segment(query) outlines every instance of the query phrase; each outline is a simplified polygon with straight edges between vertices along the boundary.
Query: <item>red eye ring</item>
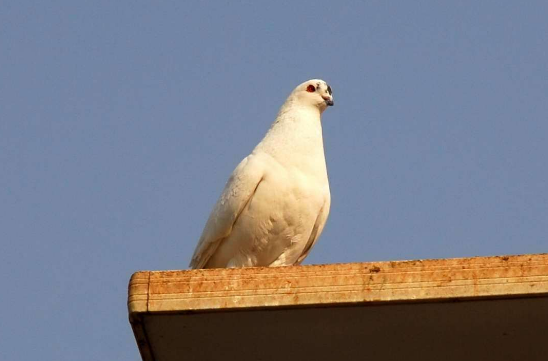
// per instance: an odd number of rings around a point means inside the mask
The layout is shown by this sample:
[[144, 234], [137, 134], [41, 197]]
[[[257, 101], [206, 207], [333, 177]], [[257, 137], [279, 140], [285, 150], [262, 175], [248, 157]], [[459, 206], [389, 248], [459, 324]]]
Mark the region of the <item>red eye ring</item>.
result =
[[309, 85], [308, 85], [306, 90], [308, 91], [306, 92], [315, 92], [316, 90], [315, 86], [311, 84]]

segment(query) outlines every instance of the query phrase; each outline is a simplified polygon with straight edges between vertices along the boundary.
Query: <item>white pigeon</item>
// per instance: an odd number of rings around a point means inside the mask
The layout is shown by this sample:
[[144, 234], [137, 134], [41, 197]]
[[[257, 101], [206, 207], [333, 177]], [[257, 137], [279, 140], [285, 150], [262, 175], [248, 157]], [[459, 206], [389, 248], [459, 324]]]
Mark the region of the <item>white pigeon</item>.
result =
[[219, 268], [299, 265], [308, 254], [322, 232], [329, 213], [331, 199], [323, 145], [321, 115], [326, 108], [334, 104], [331, 87], [324, 80], [314, 79], [305, 82], [295, 88], [281, 108], [276, 119], [263, 139], [247, 157], [243, 159], [231, 175], [206, 224], [190, 263], [191, 268]]

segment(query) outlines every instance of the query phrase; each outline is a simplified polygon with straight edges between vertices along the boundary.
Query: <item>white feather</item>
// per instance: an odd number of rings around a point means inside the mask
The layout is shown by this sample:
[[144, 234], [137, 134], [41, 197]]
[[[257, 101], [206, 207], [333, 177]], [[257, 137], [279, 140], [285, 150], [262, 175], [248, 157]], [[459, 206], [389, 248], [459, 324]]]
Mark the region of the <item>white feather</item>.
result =
[[243, 159], [231, 175], [206, 224], [189, 266], [196, 268], [245, 267], [256, 266], [278, 266], [298, 264], [304, 259], [322, 232], [329, 213], [330, 195], [322, 137], [321, 114], [333, 100], [330, 87], [322, 80], [313, 79], [298, 86], [290, 95], [280, 110], [278, 116], [265, 136], [249, 156]]

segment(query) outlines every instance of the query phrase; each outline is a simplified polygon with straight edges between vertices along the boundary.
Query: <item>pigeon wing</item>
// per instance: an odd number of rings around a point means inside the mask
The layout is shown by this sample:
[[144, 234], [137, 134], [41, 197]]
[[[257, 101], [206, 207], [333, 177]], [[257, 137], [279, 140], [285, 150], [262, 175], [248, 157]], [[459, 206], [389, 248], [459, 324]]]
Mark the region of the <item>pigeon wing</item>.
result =
[[235, 223], [242, 211], [252, 198], [262, 179], [264, 174], [264, 168], [254, 155], [252, 154], [242, 160], [231, 175], [218, 201], [210, 215], [191, 260], [190, 267], [196, 269], [204, 267], [215, 252], [222, 241], [229, 236]]
[[303, 250], [302, 254], [299, 257], [295, 263], [297, 265], [301, 263], [307, 256], [314, 245], [317, 241], [322, 232], [329, 214], [330, 206], [330, 197], [328, 197], [324, 205], [321, 209], [315, 223], [306, 246]]

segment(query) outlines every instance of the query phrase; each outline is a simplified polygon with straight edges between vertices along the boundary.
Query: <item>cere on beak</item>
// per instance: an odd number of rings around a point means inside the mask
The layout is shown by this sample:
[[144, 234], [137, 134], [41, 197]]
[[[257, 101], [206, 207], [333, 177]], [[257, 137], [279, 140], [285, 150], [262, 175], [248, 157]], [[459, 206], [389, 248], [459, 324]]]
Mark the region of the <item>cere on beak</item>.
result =
[[326, 99], [325, 102], [327, 105], [328, 106], [332, 106], [334, 105], [333, 96], [332, 88], [329, 85], [325, 84], [327, 85], [327, 89], [326, 90], [329, 95], [331, 99]]

